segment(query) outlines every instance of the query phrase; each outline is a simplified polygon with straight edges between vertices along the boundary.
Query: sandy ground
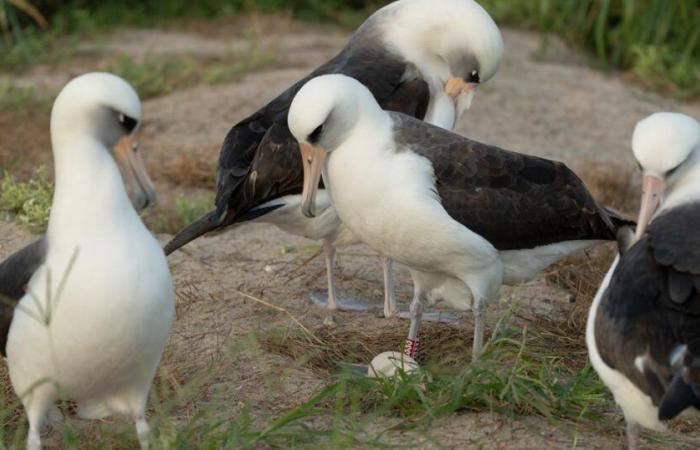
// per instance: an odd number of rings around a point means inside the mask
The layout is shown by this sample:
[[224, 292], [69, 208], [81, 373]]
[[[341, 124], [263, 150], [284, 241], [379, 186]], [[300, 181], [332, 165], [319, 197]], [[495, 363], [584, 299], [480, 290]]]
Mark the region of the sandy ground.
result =
[[[169, 258], [178, 294], [177, 318], [162, 367], [178, 384], [186, 383], [207, 368], [212, 376], [193, 401], [176, 412], [183, 420], [214, 397], [226, 396], [232, 417], [246, 404], [273, 415], [304, 402], [328, 380], [292, 359], [260, 350], [237, 350], [241, 344], [251, 342], [251, 334], [296, 327], [287, 314], [249, 299], [244, 293], [282, 307], [311, 329], [320, 326], [326, 313], [309, 304], [307, 292], [326, 288], [322, 257], [316, 257], [304, 265], [317, 251], [312, 242], [286, 234], [268, 225], [248, 225], [218, 236], [202, 238]], [[472, 138], [515, 150], [563, 160], [574, 168], [608, 164], [627, 172], [635, 168], [629, 146], [634, 123], [649, 113], [662, 110], [682, 111], [700, 118], [699, 104], [684, 104], [644, 91], [619, 75], [602, 73], [588, 68], [585, 59], [553, 40], [543, 49], [539, 35], [505, 29], [506, 59], [497, 77], [480, 90], [473, 107], [460, 121], [458, 131]], [[261, 19], [250, 21], [244, 28], [193, 26], [180, 31], [124, 30], [103, 41], [82, 44], [84, 55], [123, 53], [145, 58], [150, 55], [189, 52], [221, 56], [255, 43], [276, 51], [277, 59], [271, 67], [245, 76], [235, 83], [215, 86], [197, 86], [145, 102], [145, 119], [142, 142], [149, 166], [154, 173], [163, 162], [191, 153], [214, 162], [227, 129], [339, 50], [350, 35], [337, 30]], [[428, 436], [416, 443], [421, 448], [618, 448], [623, 442], [621, 435], [597, 435], [560, 429], [539, 418], [523, 418], [510, 422], [489, 413], [459, 415], [438, 420]], [[340, 294], [382, 300], [380, 262], [370, 249], [360, 246], [341, 250], [338, 270]], [[566, 315], [570, 294], [550, 285], [543, 277], [515, 289], [505, 289], [499, 305], [490, 305], [489, 320], [492, 325], [509, 302], [516, 301], [540, 315]], [[87, 55], [77, 65], [59, 68], [38, 67], [22, 77], [21, 82], [56, 89], [71, 76], [94, 66]], [[406, 323], [382, 320], [374, 313], [338, 313], [337, 327], [360, 330], [384, 327], [407, 327]], [[5, 219], [0, 224], [0, 257], [4, 257], [33, 238], [22, 226]], [[177, 186], [162, 177], [155, 176], [164, 204], [171, 204], [177, 195], [188, 195], [203, 190]], [[399, 271], [399, 293], [404, 309], [412, 293], [406, 271]], [[396, 349], [401, 342], [387, 342], [387, 350]], [[401, 434], [394, 434], [390, 441], [403, 443]], [[79, 429], [90, 426], [73, 423]], [[163, 243], [169, 236], [158, 236]]]

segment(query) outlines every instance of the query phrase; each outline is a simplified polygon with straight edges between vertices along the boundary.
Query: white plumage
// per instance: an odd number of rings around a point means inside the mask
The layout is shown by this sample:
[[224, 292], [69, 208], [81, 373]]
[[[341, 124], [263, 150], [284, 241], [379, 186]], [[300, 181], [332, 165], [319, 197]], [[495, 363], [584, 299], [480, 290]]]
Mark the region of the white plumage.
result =
[[[482, 348], [485, 301], [496, 297], [503, 283], [513, 284], [529, 280], [546, 267], [562, 257], [612, 238], [615, 225], [605, 210], [596, 203], [580, 180], [562, 164], [482, 146], [474, 149], [470, 141], [407, 117], [383, 112], [366, 88], [353, 79], [340, 75], [328, 75], [313, 79], [304, 86], [294, 100], [289, 113], [289, 129], [299, 141], [308, 168], [302, 208], [306, 215], [312, 214], [314, 178], [323, 173], [324, 184], [331, 195], [333, 206], [344, 225], [371, 247], [409, 268], [415, 285], [414, 301], [411, 307], [412, 324], [408, 342], [415, 347], [417, 330], [422, 316], [422, 301], [446, 300], [452, 307], [462, 310], [473, 309], [475, 318], [474, 355]], [[450, 170], [452, 148], [460, 154], [455, 167], [474, 167], [497, 171], [514, 161], [512, 172], [499, 175], [514, 180], [507, 183], [529, 184], [528, 174], [523, 175], [516, 166], [538, 166], [547, 182], [536, 181], [537, 186], [547, 186], [547, 191], [538, 198], [534, 187], [523, 192], [486, 181], [474, 188], [471, 183], [464, 171]], [[520, 208], [517, 233], [522, 242], [505, 242], [509, 238], [488, 229], [501, 230], [508, 214], [497, 214], [493, 222], [479, 222], [478, 211], [469, 219], [464, 216], [470, 213], [454, 200], [459, 192], [486, 210], [503, 212], [515, 202], [534, 205], [536, 197], [546, 205], [542, 209]], [[570, 217], [563, 232], [559, 225], [549, 225], [553, 214]], [[450, 213], [443, 204], [439, 189], [453, 192]], [[471, 220], [502, 247], [464, 225]], [[441, 176], [435, 173], [434, 165], [442, 168]], [[431, 154], [434, 145], [434, 160], [422, 155]], [[491, 166], [488, 151], [497, 162]], [[492, 192], [493, 196], [481, 194], [482, 190]], [[462, 216], [459, 222], [450, 215]]]
[[[129, 133], [122, 128], [125, 115], [137, 121], [141, 118], [140, 101], [127, 82], [109, 74], [95, 73], [76, 78], [67, 85], [56, 100], [52, 113], [51, 132], [56, 171], [56, 186], [47, 235], [48, 246], [45, 261], [31, 279], [26, 293], [17, 307], [8, 336], [7, 357], [12, 385], [25, 406], [30, 424], [27, 448], [40, 449], [39, 431], [48, 412], [59, 397], [76, 400], [80, 417], [94, 419], [119, 414], [135, 419], [141, 447], [148, 447], [148, 428], [144, 416], [149, 389], [166, 343], [174, 311], [173, 287], [167, 263], [160, 245], [143, 224], [130, 201], [110, 150], [120, 137]], [[151, 195], [141, 173], [142, 195]]]

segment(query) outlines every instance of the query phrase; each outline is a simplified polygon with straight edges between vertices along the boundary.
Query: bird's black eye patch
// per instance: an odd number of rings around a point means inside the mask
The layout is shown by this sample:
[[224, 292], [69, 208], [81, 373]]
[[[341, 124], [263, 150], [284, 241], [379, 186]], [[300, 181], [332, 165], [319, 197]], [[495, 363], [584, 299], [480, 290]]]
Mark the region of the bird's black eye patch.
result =
[[132, 133], [135, 128], [137, 127], [138, 123], [138, 121], [130, 117], [120, 113], [118, 116], [118, 119], [120, 123], [126, 132], [128, 134]]
[[469, 83], [479, 84], [480, 82], [480, 78], [479, 73], [476, 69], [471, 72], [465, 77], [465, 81]]
[[314, 144], [318, 142], [323, 129], [323, 125], [319, 125], [308, 137], [308, 142]]

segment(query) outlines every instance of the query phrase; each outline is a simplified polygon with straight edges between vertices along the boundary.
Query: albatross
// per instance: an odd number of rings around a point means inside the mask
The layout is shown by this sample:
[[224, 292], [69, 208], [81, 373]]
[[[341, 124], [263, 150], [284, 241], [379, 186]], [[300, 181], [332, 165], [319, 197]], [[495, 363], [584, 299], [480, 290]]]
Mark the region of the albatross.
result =
[[107, 73], [90, 73], [71, 80], [56, 98], [51, 115], [51, 137], [55, 166], [55, 191], [46, 236], [18, 251], [0, 264], [0, 295], [3, 299], [0, 317], [0, 349], [6, 357], [12, 386], [23, 403], [29, 422], [27, 449], [41, 449], [40, 431], [47, 418], [60, 419], [60, 413], [53, 404], [59, 399], [76, 400], [81, 418], [98, 419], [114, 414], [124, 415], [134, 420], [141, 448], [148, 448], [149, 427], [145, 419], [147, 397], [166, 342], [174, 311], [173, 287], [166, 259], [161, 247], [144, 225], [131, 202], [114, 159], [122, 165], [124, 177], [131, 185], [134, 203], [141, 209], [154, 201], [154, 188], [143, 164], [135, 138], [141, 118], [141, 104], [135, 91], [122, 79]]
[[299, 143], [307, 167], [302, 202], [303, 214], [314, 216], [314, 199], [321, 174], [336, 211], [344, 225], [371, 247], [409, 268], [414, 281], [415, 292], [411, 307], [411, 328], [404, 351], [414, 358], [424, 300], [431, 300], [435, 290], [442, 290], [442, 298], [454, 308], [473, 311], [475, 322], [473, 354], [478, 356], [483, 344], [485, 303], [497, 295], [502, 284], [514, 284], [529, 280], [545, 268], [566, 255], [616, 238], [616, 228], [624, 221], [597, 203], [577, 176], [562, 163], [511, 152], [477, 142], [402, 114], [382, 110], [366, 87], [353, 79], [342, 75], [325, 75], [309, 81], [293, 100], [289, 115], [289, 128]]
[[628, 444], [631, 449], [637, 448], [639, 426], [658, 431], [666, 430], [665, 423], [687, 409], [700, 409], [700, 263], [700, 123], [691, 117], [676, 113], [656, 113], [639, 122], [634, 131], [632, 143], [634, 155], [642, 171], [642, 199], [635, 242], [629, 248], [621, 247], [622, 251], [609, 270], [594, 300], [588, 316], [586, 339], [591, 362], [601, 379], [612, 392], [626, 419]]
[[[367, 86], [382, 107], [407, 114], [451, 130], [459, 117], [471, 104], [478, 86], [492, 78], [500, 65], [503, 53], [503, 42], [499, 29], [485, 10], [473, 0], [399, 0], [377, 11], [362, 24], [341, 52], [259, 110], [233, 127], [226, 137], [220, 154], [217, 183], [216, 209], [179, 233], [164, 249], [169, 254], [205, 233], [224, 229], [241, 221], [256, 218], [258, 222], [270, 222], [291, 233], [314, 239], [322, 239], [328, 276], [328, 309], [363, 309], [362, 305], [336, 300], [334, 270], [335, 246], [357, 242], [357, 238], [345, 229], [330, 205], [318, 204], [319, 210], [325, 206], [322, 223], [317, 219], [312, 223], [299, 212], [303, 173], [298, 147], [287, 126], [287, 116], [290, 103], [297, 92], [307, 81], [319, 75], [337, 73], [353, 77]], [[385, 300], [384, 315], [389, 316], [396, 311], [390, 260], [384, 258]]]

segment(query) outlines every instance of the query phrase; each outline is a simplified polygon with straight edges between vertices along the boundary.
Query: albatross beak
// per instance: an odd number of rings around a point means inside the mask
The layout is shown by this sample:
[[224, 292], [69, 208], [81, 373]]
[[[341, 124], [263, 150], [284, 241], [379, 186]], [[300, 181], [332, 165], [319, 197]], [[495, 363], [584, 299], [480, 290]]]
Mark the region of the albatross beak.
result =
[[661, 196], [665, 188], [665, 184], [662, 179], [654, 175], [643, 175], [642, 194], [642, 201], [636, 231], [636, 239], [641, 238], [645, 231], [647, 226], [656, 210], [660, 202]]
[[300, 144], [300, 148], [302, 156], [303, 164], [304, 179], [302, 197], [302, 212], [307, 218], [315, 217], [315, 199], [326, 155], [325, 149], [305, 144]]
[[133, 205], [138, 210], [142, 210], [155, 202], [155, 188], [146, 170], [145, 165], [141, 157], [135, 135], [130, 134], [123, 137], [116, 145], [114, 151], [115, 157], [121, 169], [126, 182], [130, 189]]
[[444, 88], [445, 93], [454, 101], [457, 102], [458, 98], [463, 94], [469, 94], [473, 95], [476, 91], [478, 84], [474, 83], [470, 83], [459, 77], [450, 77], [447, 81]]

